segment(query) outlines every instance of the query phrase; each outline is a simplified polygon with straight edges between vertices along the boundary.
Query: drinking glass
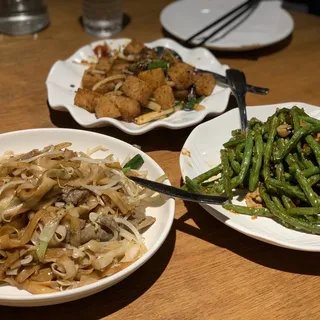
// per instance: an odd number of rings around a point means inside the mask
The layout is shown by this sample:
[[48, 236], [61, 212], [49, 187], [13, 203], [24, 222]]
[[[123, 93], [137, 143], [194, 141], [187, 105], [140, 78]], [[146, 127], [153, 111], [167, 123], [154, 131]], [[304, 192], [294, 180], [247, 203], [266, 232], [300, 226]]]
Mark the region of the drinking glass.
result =
[[47, 7], [46, 0], [0, 0], [0, 33], [12, 35], [21, 35], [34, 33], [46, 27], [49, 23], [49, 17], [47, 11]]
[[95, 36], [100, 37], [109, 37], [115, 34], [120, 32], [122, 28], [123, 12], [123, 0], [83, 0], [83, 14], [82, 18], [83, 22], [84, 30], [89, 33]]

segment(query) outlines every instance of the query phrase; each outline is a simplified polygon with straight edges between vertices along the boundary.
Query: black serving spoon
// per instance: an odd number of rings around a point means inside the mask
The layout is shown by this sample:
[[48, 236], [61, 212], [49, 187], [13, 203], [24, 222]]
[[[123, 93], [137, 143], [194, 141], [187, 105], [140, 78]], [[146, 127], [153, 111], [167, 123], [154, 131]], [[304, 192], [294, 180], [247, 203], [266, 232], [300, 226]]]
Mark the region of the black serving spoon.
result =
[[126, 176], [131, 180], [144, 187], [162, 194], [164, 194], [174, 198], [179, 198], [188, 201], [200, 203], [213, 204], [223, 204], [228, 200], [228, 196], [218, 195], [209, 195], [197, 193], [193, 193], [182, 189], [154, 181], [134, 176]]

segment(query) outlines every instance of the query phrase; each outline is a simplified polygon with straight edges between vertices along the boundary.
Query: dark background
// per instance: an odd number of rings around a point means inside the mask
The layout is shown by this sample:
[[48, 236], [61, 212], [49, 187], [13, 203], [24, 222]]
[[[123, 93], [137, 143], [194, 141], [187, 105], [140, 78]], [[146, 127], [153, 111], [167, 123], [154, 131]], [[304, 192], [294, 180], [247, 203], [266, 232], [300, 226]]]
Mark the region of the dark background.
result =
[[300, 11], [304, 12], [308, 12], [308, 13], [320, 16], [320, 0], [285, 0], [283, 6], [288, 9]]

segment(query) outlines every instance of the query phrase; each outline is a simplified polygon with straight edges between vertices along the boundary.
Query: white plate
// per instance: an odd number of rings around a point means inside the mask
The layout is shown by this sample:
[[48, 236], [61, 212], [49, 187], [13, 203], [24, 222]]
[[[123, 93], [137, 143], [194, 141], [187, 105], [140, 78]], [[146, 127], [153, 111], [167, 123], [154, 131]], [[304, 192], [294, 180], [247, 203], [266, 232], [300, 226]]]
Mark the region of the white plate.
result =
[[[180, 166], [183, 177], [188, 176], [192, 178], [204, 172], [220, 163], [220, 150], [222, 146], [231, 136], [231, 130], [240, 128], [240, 121], [238, 109], [234, 109], [212, 120], [198, 126], [194, 129], [184, 144], [184, 148], [190, 151], [191, 156], [180, 154]], [[272, 219], [260, 217], [254, 220], [249, 216], [238, 214], [234, 214], [218, 205], [205, 205], [204, 208], [216, 218], [232, 228], [237, 230], [242, 233], [265, 242], [287, 248], [306, 251], [320, 252], [320, 235], [314, 235], [289, 229], [283, 226]], [[255, 117], [264, 121], [275, 112], [276, 108], [283, 107], [289, 108], [295, 105], [305, 108], [307, 113], [316, 118], [320, 118], [320, 111], [319, 107], [297, 102], [260, 106], [247, 108], [249, 119]]]
[[[81, 126], [90, 128], [95, 127], [103, 127], [108, 125], [112, 125], [129, 134], [136, 135], [142, 134], [158, 127], [165, 127], [171, 129], [179, 129], [197, 124], [203, 120], [206, 115], [213, 114], [220, 114], [226, 109], [230, 94], [230, 89], [217, 84], [211, 96], [205, 98], [201, 104], [207, 107], [202, 111], [180, 111], [173, 114], [165, 119], [156, 121], [143, 125], [138, 125], [110, 118], [103, 118], [97, 119], [95, 115], [85, 110], [74, 105], [74, 100], [75, 92], [80, 85], [83, 73], [86, 67], [82, 65], [74, 63], [73, 61], [80, 61], [94, 55], [93, 48], [97, 45], [105, 42], [115, 49], [129, 42], [129, 39], [110, 40], [98, 41], [81, 48], [69, 58], [63, 61], [57, 61], [53, 66], [50, 71], [46, 81], [49, 105], [53, 110], [69, 111], [72, 116]], [[190, 50], [183, 47], [174, 41], [169, 39], [161, 39], [145, 44], [150, 47], [163, 46], [173, 49], [180, 54], [184, 61], [196, 67], [216, 72], [223, 75], [228, 66], [220, 64], [216, 58], [206, 49], [200, 48]], [[69, 86], [74, 84], [74, 88]]]
[[[206, 42], [205, 46], [215, 50], [222, 50], [239, 51], [253, 49], [268, 46], [284, 39], [292, 33], [294, 26], [293, 20], [289, 14], [285, 10], [281, 8], [281, 1], [267, 0], [261, 2], [255, 10], [249, 15], [246, 14]], [[242, 3], [238, 0], [196, 0], [184, 0], [174, 2], [165, 7], [161, 13], [160, 20], [164, 28], [177, 38], [185, 40], [194, 34]], [[208, 35], [221, 25], [217, 25], [194, 39], [194, 43], [198, 43], [201, 36]], [[241, 19], [245, 19], [240, 24]]]
[[[107, 278], [100, 280], [95, 283], [78, 288], [56, 293], [33, 295], [31, 293], [6, 285], [0, 286], [0, 305], [15, 306], [41, 306], [62, 303], [82, 298], [93, 294], [103, 290], [119, 282], [128, 276], [140, 267], [153, 256], [160, 247], [166, 238], [168, 234], [172, 224], [174, 216], [174, 200], [170, 199], [160, 207], [147, 208], [147, 214], [156, 217], [156, 221], [143, 235], [146, 245], [148, 249], [147, 253], [131, 265], [123, 270]], [[66, 141], [72, 142], [72, 149], [76, 151], [85, 151], [98, 145], [103, 145], [109, 148], [111, 154], [112, 153], [122, 161], [128, 156], [132, 156], [136, 154], [141, 154], [145, 162], [141, 170], [148, 170], [148, 178], [154, 179], [165, 173], [158, 164], [147, 155], [141, 151], [126, 143], [111, 137], [95, 133], [78, 130], [66, 129], [31, 129], [33, 130], [17, 131], [0, 135], [0, 154], [8, 150], [12, 150], [16, 152], [27, 152], [34, 148], [41, 148], [51, 144], [55, 144]], [[105, 156], [107, 153], [96, 153], [95, 157]]]

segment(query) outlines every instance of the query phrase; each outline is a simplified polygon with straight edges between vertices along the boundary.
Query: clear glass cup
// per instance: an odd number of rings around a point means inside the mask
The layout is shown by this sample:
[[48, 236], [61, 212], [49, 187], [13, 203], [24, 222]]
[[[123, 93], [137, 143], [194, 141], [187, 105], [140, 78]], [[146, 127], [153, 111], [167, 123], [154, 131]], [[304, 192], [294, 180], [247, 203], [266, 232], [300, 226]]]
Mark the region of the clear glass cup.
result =
[[123, 0], [83, 0], [83, 13], [82, 18], [84, 29], [88, 33], [98, 37], [109, 37], [115, 34], [120, 32], [122, 28], [123, 14]]
[[45, 28], [49, 23], [49, 18], [47, 10], [47, 5], [46, 0], [0, 0], [0, 33], [12, 35], [18, 35], [31, 34], [41, 30]]

